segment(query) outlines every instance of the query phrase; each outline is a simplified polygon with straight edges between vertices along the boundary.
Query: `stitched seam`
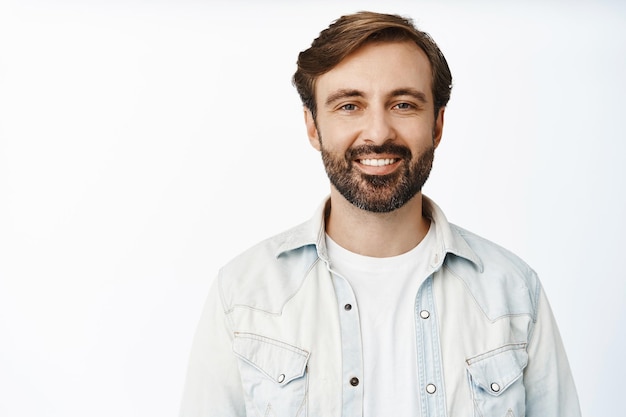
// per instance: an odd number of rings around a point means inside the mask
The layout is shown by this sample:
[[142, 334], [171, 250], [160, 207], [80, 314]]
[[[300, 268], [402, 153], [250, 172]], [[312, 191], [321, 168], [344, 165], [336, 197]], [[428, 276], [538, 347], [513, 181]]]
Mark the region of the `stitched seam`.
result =
[[[299, 285], [290, 296], [285, 299], [285, 301], [278, 312], [268, 311], [263, 309], [248, 305], [242, 304], [235, 304], [227, 308], [224, 302], [224, 298], [220, 289], [220, 291], [224, 310], [225, 308], [225, 314], [230, 314], [236, 309], [246, 309], [257, 312], [263, 313], [268, 315], [277, 317], [282, 316], [285, 307], [300, 291], [306, 282], [314, 268], [319, 262], [319, 256], [305, 272], [303, 277], [301, 280]], [[221, 289], [221, 279], [220, 281], [220, 287]]]
[[536, 320], [536, 311], [533, 318], [533, 313], [527, 313], [505, 314], [501, 315], [491, 319], [484, 309], [478, 301], [464, 279], [452, 269], [448, 267], [448, 265], [444, 264], [443, 268], [450, 272], [454, 277], [460, 281], [470, 295], [474, 303], [484, 316], [490, 323], [494, 323], [502, 319], [510, 317], [522, 317], [526, 316], [531, 317], [532, 320]]
[[497, 355], [501, 353], [506, 351], [520, 349], [524, 349], [528, 344], [524, 342], [520, 342], [518, 343], [512, 343], [506, 344], [497, 348], [469, 358], [466, 361], [469, 366], [480, 361]]

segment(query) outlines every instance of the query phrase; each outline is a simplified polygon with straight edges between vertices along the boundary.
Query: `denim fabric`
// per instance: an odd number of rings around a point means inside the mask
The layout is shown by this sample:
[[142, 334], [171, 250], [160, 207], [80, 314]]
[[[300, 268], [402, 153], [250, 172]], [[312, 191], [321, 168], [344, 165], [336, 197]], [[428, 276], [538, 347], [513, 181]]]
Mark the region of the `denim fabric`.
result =
[[[223, 267], [212, 287], [194, 340], [180, 415], [184, 417], [216, 416], [337, 417], [368, 416], [363, 408], [363, 364], [358, 305], [349, 282], [331, 270], [326, 250], [324, 224], [325, 202], [310, 221], [258, 244]], [[439, 208], [424, 196], [424, 215], [430, 218], [436, 230], [436, 247], [425, 276], [416, 276], [420, 286], [415, 298], [416, 383], [421, 409], [411, 411], [412, 415], [426, 417], [579, 417], [580, 413], [576, 391], [560, 336], [549, 305], [535, 272], [516, 256], [496, 245], [448, 222]]]

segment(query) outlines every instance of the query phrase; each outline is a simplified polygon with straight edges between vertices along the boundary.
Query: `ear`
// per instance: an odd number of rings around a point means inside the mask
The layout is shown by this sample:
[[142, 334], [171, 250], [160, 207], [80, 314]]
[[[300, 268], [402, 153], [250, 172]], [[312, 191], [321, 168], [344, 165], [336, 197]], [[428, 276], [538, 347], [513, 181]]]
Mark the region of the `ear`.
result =
[[307, 133], [310, 143], [316, 150], [321, 151], [321, 143], [319, 139], [319, 135], [317, 127], [314, 119], [312, 113], [308, 107], [304, 107], [304, 116]]
[[435, 125], [433, 131], [433, 141], [435, 148], [437, 148], [441, 140], [443, 132], [444, 118], [445, 107], [441, 107], [435, 120]]

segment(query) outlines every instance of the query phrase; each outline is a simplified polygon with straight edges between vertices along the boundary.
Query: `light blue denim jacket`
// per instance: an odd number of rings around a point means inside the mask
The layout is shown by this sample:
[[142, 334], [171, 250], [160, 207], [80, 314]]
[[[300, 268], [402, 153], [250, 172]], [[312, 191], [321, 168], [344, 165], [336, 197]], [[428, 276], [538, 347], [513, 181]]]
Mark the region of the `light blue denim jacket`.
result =
[[[349, 283], [332, 270], [325, 250], [324, 203], [310, 221], [258, 244], [223, 267], [212, 287], [193, 343], [180, 417], [273, 416], [357, 417], [363, 413], [363, 364], [358, 306]], [[418, 391], [421, 407], [413, 415], [427, 417], [579, 417], [580, 413], [576, 391], [557, 327], [536, 273], [516, 256], [488, 241], [449, 223], [439, 208], [424, 196], [424, 214], [431, 219], [436, 231], [436, 246], [426, 275], [415, 277], [421, 284], [416, 295], [414, 310]]]

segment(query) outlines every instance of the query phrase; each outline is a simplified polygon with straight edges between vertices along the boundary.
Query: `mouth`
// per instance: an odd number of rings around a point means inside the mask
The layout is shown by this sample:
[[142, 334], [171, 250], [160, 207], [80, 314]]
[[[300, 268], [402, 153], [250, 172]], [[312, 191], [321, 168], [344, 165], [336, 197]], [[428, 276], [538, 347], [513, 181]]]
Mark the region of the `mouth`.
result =
[[348, 149], [345, 156], [347, 161], [363, 174], [375, 176], [383, 176], [395, 173], [402, 168], [404, 161], [409, 161], [411, 158], [411, 153], [409, 149], [404, 146], [388, 142], [380, 146], [368, 145], [363, 145]]
[[357, 162], [363, 165], [367, 166], [378, 167], [391, 165], [398, 161], [398, 159], [394, 158], [375, 158], [373, 159], [361, 159], [357, 160]]
[[360, 171], [365, 174], [378, 176], [391, 174], [397, 170], [401, 164], [402, 159], [397, 157], [393, 158], [386, 155], [383, 157], [373, 158], [371, 157], [356, 159], [355, 162]]

